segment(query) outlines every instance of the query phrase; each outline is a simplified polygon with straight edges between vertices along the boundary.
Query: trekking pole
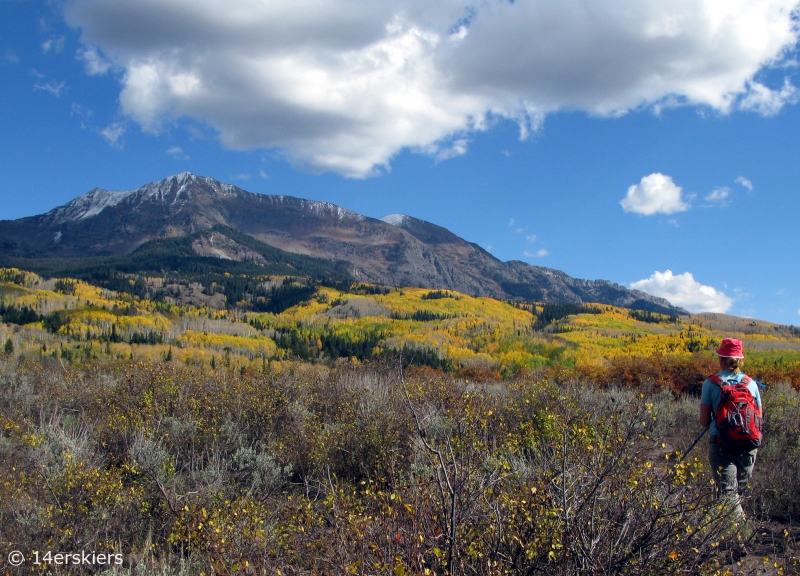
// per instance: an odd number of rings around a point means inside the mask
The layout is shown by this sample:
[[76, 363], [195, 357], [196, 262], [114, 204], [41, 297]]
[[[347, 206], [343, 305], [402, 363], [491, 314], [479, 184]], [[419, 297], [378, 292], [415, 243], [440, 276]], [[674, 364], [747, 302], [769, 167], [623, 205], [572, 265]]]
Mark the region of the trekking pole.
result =
[[708, 430], [709, 428], [708, 427], [703, 429], [703, 430], [697, 437], [678, 462], [679, 463], [681, 463], [692, 450], [695, 446], [705, 434]]

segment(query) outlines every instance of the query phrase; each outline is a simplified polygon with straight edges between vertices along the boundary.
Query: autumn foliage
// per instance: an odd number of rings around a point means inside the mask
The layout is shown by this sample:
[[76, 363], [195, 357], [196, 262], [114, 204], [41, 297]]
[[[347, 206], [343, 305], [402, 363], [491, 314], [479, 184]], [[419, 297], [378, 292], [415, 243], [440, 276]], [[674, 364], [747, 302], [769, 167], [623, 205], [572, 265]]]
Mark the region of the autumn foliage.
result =
[[773, 526], [771, 565], [779, 574], [796, 568], [800, 511], [800, 334], [796, 328], [714, 316], [678, 317], [611, 307], [508, 302], [417, 288], [311, 286], [287, 277], [277, 284], [304, 299], [276, 313], [149, 300], [67, 279], [47, 279], [9, 268], [0, 273], [0, 443], [0, 545], [8, 551], [83, 550], [124, 555], [124, 564], [106, 574], [464, 575], [581, 574], [722, 574], [741, 551], [742, 530], [714, 494], [704, 443], [679, 461], [699, 431], [697, 397], [704, 378], [718, 369], [713, 351], [724, 334], [745, 339], [748, 374], [768, 384], [764, 396], [766, 431], [745, 509], [752, 519]]
[[[331, 368], [293, 363], [260, 370], [200, 369], [177, 364], [112, 363], [65, 371], [58, 363], [0, 361], [0, 540], [8, 550], [94, 550], [124, 554], [124, 569], [144, 573], [228, 574], [636, 574], [715, 573], [737, 546], [728, 510], [714, 498], [704, 449], [678, 462], [696, 432], [697, 405], [663, 390], [646, 393], [609, 386], [599, 387], [566, 374], [537, 373], [505, 383], [467, 381], [428, 368], [401, 370], [399, 366], [337, 364]], [[800, 515], [797, 432], [800, 418], [800, 396], [787, 386], [765, 396], [770, 426], [755, 481], [759, 496], [745, 501], [752, 516], [792, 522]], [[791, 563], [791, 544], [783, 561]]]

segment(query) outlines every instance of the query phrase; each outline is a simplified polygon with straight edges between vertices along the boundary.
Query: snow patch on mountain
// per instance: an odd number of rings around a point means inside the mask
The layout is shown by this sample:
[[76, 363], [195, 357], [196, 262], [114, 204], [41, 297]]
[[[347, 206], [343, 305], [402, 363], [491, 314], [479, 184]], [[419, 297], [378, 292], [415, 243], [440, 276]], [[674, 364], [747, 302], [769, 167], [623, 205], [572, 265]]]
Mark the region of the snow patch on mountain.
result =
[[292, 196], [276, 195], [262, 197], [273, 203], [292, 206], [293, 205], [316, 216], [327, 217], [334, 217], [340, 221], [347, 219], [358, 221], [362, 221], [366, 218], [362, 215], [328, 202], [300, 199]]
[[55, 209], [49, 213], [52, 217], [54, 224], [60, 224], [66, 222], [81, 220], [96, 216], [109, 206], [115, 206], [131, 195], [134, 191], [120, 192], [111, 192], [103, 189], [95, 188], [89, 192], [80, 196], [63, 206]]
[[382, 221], [395, 226], [401, 226], [411, 218], [409, 216], [401, 214], [391, 214], [381, 219]]
[[303, 203], [310, 209], [312, 213], [323, 215], [333, 215], [340, 221], [346, 218], [362, 221], [365, 217], [354, 212], [327, 202], [308, 200], [303, 201]]
[[123, 191], [109, 191], [97, 188], [48, 213], [51, 223], [58, 225], [68, 222], [74, 222], [97, 216], [106, 208], [116, 206], [125, 200], [130, 199], [132, 211], [145, 202], [169, 202], [173, 213], [180, 212], [189, 197], [194, 186], [205, 184], [217, 198], [229, 198], [237, 196], [244, 192], [235, 186], [222, 183], [212, 178], [197, 176], [188, 171], [157, 182], [152, 182], [135, 190]]

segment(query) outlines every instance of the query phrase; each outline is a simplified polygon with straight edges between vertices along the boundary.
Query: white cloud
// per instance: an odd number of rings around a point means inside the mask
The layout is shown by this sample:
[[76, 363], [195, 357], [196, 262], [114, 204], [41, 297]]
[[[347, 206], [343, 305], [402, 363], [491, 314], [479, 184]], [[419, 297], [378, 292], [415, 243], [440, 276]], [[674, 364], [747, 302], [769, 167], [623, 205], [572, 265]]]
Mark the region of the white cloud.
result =
[[800, 93], [797, 88], [793, 86], [787, 77], [784, 82], [784, 85], [778, 90], [773, 90], [762, 84], [755, 82], [749, 83], [749, 89], [746, 95], [741, 99], [741, 108], [744, 110], [749, 110], [757, 112], [765, 116], [773, 116], [777, 114], [785, 104], [796, 104], [800, 98]]
[[260, 169], [260, 177], [264, 179], [269, 179], [269, 175], [262, 169]]
[[526, 240], [531, 243], [536, 242], [537, 239], [537, 235], [535, 234], [531, 234], [526, 236]]
[[121, 139], [125, 132], [125, 126], [120, 123], [114, 123], [99, 131], [99, 132], [107, 141], [111, 147], [121, 149], [122, 145]]
[[230, 178], [234, 180], [249, 180], [251, 176], [250, 174], [246, 173], [237, 173], [239, 174], [234, 174], [230, 175]]
[[715, 203], [724, 203], [726, 199], [730, 196], [731, 192], [730, 188], [726, 187], [718, 187], [713, 190], [710, 194], [705, 197], [705, 200]]
[[752, 192], [754, 188], [753, 184], [750, 180], [743, 176], [741, 176], [736, 179], [736, 183], [740, 184], [744, 187], [748, 189], [747, 190]]
[[509, 222], [508, 227], [512, 227], [514, 225], [515, 221], [516, 220], [512, 217]]
[[523, 255], [526, 257], [531, 258], [540, 258], [545, 257], [549, 255], [549, 251], [545, 249], [541, 249], [534, 253], [532, 253], [527, 251], [523, 251]]
[[632, 212], [644, 215], [651, 215], [660, 213], [669, 214], [688, 210], [689, 206], [682, 197], [682, 188], [675, 185], [671, 177], [660, 173], [654, 173], [642, 178], [639, 184], [630, 186], [626, 196], [620, 203], [625, 212]]
[[88, 46], [77, 50], [76, 55], [77, 59], [83, 61], [84, 63], [86, 73], [91, 76], [100, 76], [104, 75], [108, 72], [112, 65], [110, 61], [102, 56], [95, 47]]
[[48, 54], [51, 50], [55, 53], [59, 53], [63, 52], [65, 39], [63, 36], [51, 38], [43, 42], [41, 46], [43, 53]]
[[19, 64], [20, 60], [19, 56], [11, 49], [6, 49], [4, 52], [4, 58], [6, 62], [13, 64]]
[[444, 146], [435, 144], [430, 148], [430, 152], [440, 161], [463, 155], [467, 152], [469, 140], [463, 138], [459, 138]]
[[169, 148], [166, 153], [171, 156], [177, 159], [189, 159], [189, 157], [180, 146], [174, 146]]
[[712, 287], [698, 283], [689, 271], [675, 276], [670, 269], [664, 272], [655, 272], [650, 278], [631, 283], [631, 288], [640, 290], [652, 295], [665, 298], [674, 305], [684, 308], [694, 313], [705, 312], [716, 312], [723, 313], [728, 311], [733, 304], [734, 300], [723, 293], [718, 291]]
[[124, 112], [150, 131], [158, 132], [164, 122], [190, 117], [218, 131], [224, 144], [233, 149], [275, 148], [297, 164], [360, 178], [383, 171], [402, 148], [425, 153], [441, 159], [466, 153], [470, 133], [488, 129], [496, 117], [517, 121], [523, 137], [538, 129], [547, 114], [563, 110], [582, 110], [596, 115], [615, 116], [639, 109], [693, 104], [725, 114], [740, 108], [771, 116], [798, 97], [791, 83], [771, 88], [754, 80], [764, 67], [779, 67], [790, 57], [799, 35], [793, 16], [799, 0], [622, 0], [588, 3], [582, 0], [488, 0], [476, 3], [463, 0], [346, 0], [199, 0], [119, 1], [66, 0], [67, 19], [82, 32], [82, 43], [124, 70], [120, 99]]
[[34, 90], [48, 92], [57, 98], [60, 98], [61, 93], [66, 85], [65, 81], [58, 82], [53, 80], [46, 82], [39, 82], [34, 85]]

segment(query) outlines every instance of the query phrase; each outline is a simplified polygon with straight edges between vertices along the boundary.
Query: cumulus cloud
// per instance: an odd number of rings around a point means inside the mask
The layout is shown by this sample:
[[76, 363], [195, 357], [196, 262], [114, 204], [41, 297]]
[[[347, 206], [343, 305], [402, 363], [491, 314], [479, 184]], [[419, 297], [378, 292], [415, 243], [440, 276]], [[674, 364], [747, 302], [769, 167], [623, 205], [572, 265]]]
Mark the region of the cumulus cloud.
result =
[[747, 188], [747, 190], [752, 192], [754, 188], [753, 184], [750, 180], [743, 176], [741, 176], [736, 179], [736, 182], [746, 188]]
[[164, 122], [189, 117], [217, 130], [224, 144], [232, 149], [275, 148], [296, 164], [359, 178], [382, 172], [396, 153], [405, 148], [443, 159], [466, 153], [470, 133], [488, 129], [497, 117], [517, 121], [523, 138], [538, 128], [548, 114], [565, 109], [612, 117], [636, 109], [683, 105], [705, 106], [724, 114], [740, 108], [771, 116], [798, 97], [790, 82], [772, 88], [753, 79], [765, 66], [780, 67], [798, 41], [798, 29], [792, 17], [799, 0], [624, 0], [590, 3], [579, 0], [487, 0], [483, 2], [410, 0], [275, 0], [267, 3], [250, 0], [114, 0], [66, 0], [67, 21], [82, 31], [82, 42], [123, 71], [120, 99], [123, 111], [147, 130], [158, 132]]
[[703, 285], [696, 281], [690, 271], [675, 276], [670, 269], [664, 272], [655, 272], [650, 278], [631, 283], [631, 288], [640, 290], [652, 295], [665, 298], [674, 305], [684, 308], [694, 313], [707, 312], [716, 312], [723, 313], [728, 311], [733, 304], [733, 299], [709, 286]]
[[639, 184], [630, 186], [626, 196], [620, 203], [625, 212], [632, 212], [643, 215], [652, 215], [660, 213], [671, 214], [688, 210], [689, 206], [682, 197], [682, 188], [674, 183], [671, 177], [660, 173], [654, 173], [642, 178]]

